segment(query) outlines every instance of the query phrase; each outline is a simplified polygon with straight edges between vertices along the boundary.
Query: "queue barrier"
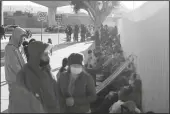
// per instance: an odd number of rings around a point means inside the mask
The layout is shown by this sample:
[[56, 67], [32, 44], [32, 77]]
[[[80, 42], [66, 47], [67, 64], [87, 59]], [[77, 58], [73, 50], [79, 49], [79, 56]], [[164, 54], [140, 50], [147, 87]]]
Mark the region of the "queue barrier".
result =
[[100, 92], [110, 84], [123, 70], [128, 67], [128, 66], [133, 60], [133, 55], [130, 55], [125, 62], [121, 65], [119, 66], [121, 67], [117, 68], [117, 70], [106, 79], [96, 87], [96, 94], [98, 94]]

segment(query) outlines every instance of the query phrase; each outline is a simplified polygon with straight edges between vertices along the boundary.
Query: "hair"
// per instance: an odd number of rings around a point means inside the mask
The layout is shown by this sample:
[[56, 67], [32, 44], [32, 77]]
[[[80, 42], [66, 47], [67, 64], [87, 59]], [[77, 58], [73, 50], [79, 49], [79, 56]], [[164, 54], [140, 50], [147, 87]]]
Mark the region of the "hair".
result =
[[66, 58], [65, 57], [62, 61], [62, 67], [66, 67], [68, 63], [68, 59]]
[[33, 37], [29, 42], [30, 43], [36, 41]]
[[28, 41], [24, 41], [22, 44], [23, 46], [27, 46], [29, 44]]

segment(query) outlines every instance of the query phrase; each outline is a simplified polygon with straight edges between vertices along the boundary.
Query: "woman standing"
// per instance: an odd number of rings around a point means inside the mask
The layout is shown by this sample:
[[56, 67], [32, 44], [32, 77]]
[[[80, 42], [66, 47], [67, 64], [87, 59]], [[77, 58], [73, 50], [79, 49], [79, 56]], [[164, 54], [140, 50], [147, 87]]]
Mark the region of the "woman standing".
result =
[[58, 91], [59, 95], [60, 111], [62, 113], [90, 113], [90, 103], [91, 103], [96, 100], [96, 94], [94, 81], [92, 77], [88, 74], [84, 72], [82, 63], [83, 61], [83, 56], [79, 54], [75, 53], [72, 53], [68, 58], [68, 70], [69, 71], [62, 73], [58, 81]]

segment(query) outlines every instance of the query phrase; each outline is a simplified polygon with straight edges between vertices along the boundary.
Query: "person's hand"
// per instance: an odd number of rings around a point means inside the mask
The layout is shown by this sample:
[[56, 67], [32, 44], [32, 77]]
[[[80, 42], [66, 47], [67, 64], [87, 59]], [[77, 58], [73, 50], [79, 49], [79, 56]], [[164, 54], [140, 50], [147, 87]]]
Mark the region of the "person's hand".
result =
[[71, 97], [70, 97], [66, 99], [66, 105], [69, 106], [73, 106], [74, 104], [74, 99]]

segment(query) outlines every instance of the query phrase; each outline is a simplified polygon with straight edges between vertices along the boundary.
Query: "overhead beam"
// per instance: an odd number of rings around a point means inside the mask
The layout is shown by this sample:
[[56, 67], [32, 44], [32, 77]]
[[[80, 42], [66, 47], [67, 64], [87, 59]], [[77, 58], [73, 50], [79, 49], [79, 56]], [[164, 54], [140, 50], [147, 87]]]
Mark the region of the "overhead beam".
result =
[[31, 1], [31, 2], [35, 3], [48, 7], [60, 7], [70, 5], [71, 1]]

